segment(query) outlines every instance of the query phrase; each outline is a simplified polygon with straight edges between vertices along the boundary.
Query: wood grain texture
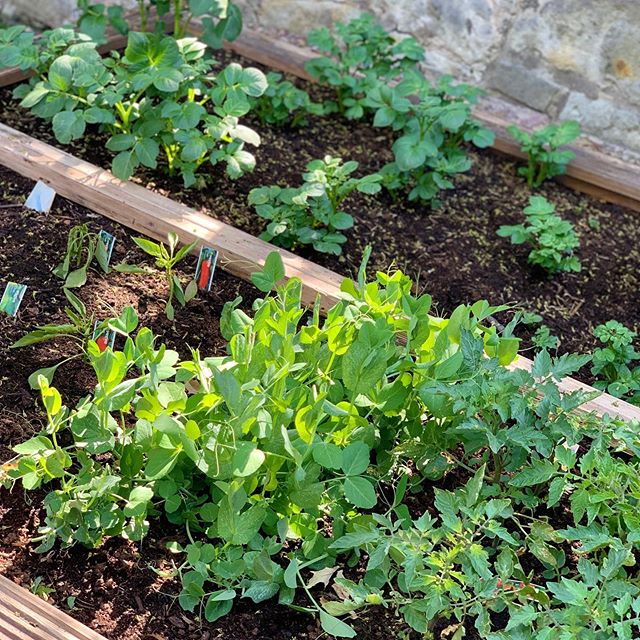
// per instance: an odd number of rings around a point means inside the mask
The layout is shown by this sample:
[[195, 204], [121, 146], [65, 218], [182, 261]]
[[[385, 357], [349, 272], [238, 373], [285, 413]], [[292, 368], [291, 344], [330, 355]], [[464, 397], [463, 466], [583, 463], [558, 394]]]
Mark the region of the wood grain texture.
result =
[[27, 590], [0, 575], [0, 640], [105, 640], [104, 637], [31, 593]]
[[[124, 225], [159, 240], [164, 240], [169, 230], [177, 233], [183, 243], [197, 242], [196, 252], [203, 245], [214, 246], [220, 253], [220, 266], [232, 274], [248, 280], [251, 273], [260, 269], [268, 255], [275, 247], [246, 233], [133, 183], [120, 181], [109, 172], [8, 127], [0, 123], [0, 163], [34, 180], [42, 180], [49, 184], [61, 195]], [[308, 304], [313, 303], [319, 294], [324, 312], [339, 299], [342, 276], [279, 248], [284, 261], [287, 277], [299, 277], [303, 284], [303, 301]], [[607, 414], [627, 420], [640, 420], [640, 408], [602, 393], [583, 408], [601, 415]], [[568, 377], [560, 384], [561, 390], [572, 391], [578, 388], [594, 391], [594, 389]], [[531, 368], [531, 361], [520, 356], [516, 366]]]

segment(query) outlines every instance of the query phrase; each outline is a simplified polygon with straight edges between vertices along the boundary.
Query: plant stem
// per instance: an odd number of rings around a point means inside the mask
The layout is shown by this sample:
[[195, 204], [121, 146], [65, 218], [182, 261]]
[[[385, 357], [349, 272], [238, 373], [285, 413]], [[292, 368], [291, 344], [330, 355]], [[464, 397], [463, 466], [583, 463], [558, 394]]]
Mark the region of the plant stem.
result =
[[146, 6], [145, 4], [146, 0], [138, 0], [138, 8], [140, 16], [140, 26], [141, 32], [145, 33], [147, 29], [147, 17]]
[[182, 4], [182, 0], [173, 0], [174, 12], [174, 34], [173, 34], [175, 38], [181, 38], [183, 35], [182, 30], [181, 19], [183, 7]]

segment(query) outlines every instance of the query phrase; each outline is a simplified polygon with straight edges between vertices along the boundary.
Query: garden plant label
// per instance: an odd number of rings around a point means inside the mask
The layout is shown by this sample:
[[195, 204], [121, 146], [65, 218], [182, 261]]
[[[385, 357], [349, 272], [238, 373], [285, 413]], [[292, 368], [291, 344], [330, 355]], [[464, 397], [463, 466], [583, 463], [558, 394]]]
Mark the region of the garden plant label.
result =
[[106, 263], [106, 266], [108, 266], [111, 260], [113, 250], [115, 243], [115, 236], [111, 234], [105, 230], [100, 230], [98, 236], [98, 240], [101, 245], [103, 249]]
[[210, 247], [202, 247], [200, 253], [196, 269], [196, 274], [195, 278], [199, 289], [209, 292], [211, 289], [213, 278], [218, 256], [218, 252], [214, 249]]
[[116, 335], [114, 331], [107, 328], [99, 328], [99, 322], [96, 320], [93, 331], [92, 338], [98, 346], [101, 352], [104, 352], [110, 346], [113, 350]]
[[38, 181], [25, 203], [25, 207], [42, 213], [48, 213], [50, 210], [56, 195], [56, 191], [41, 181]]
[[10, 316], [15, 317], [18, 311], [27, 288], [26, 285], [9, 282], [6, 287], [0, 302], [0, 310]]

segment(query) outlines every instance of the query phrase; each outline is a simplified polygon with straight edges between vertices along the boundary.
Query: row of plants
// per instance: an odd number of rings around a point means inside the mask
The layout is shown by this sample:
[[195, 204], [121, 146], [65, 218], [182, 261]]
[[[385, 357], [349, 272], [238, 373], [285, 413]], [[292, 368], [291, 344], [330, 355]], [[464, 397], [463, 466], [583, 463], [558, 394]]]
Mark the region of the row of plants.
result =
[[[139, 542], [159, 520], [174, 524], [175, 540], [166, 545], [175, 558], [175, 577], [181, 581], [180, 605], [212, 622], [231, 611], [237, 598], [261, 602], [270, 599], [317, 616], [327, 635], [355, 638], [351, 620], [374, 607], [391, 608], [424, 638], [446, 625], [446, 637], [462, 638], [474, 628], [482, 638], [634, 638], [640, 631], [640, 594], [634, 554], [640, 535], [637, 508], [639, 456], [638, 426], [575, 413], [594, 394], [577, 392], [561, 395], [556, 382], [589, 362], [589, 356], [537, 354], [531, 372], [509, 369], [520, 344], [508, 329], [500, 334], [488, 319], [500, 310], [483, 301], [459, 307], [447, 319], [430, 315], [431, 297], [414, 295], [412, 281], [400, 272], [377, 273], [373, 282], [366, 279], [366, 256], [356, 281], [344, 280], [341, 300], [321, 319], [319, 302], [310, 311], [301, 304], [301, 281], [285, 280], [282, 259], [274, 252], [252, 280], [265, 294], [248, 314], [239, 309], [240, 298], [226, 303], [220, 322], [229, 355], [213, 358], [194, 350], [186, 361], [139, 323], [131, 307], [105, 323], [119, 335], [114, 347], [86, 339], [82, 352], [97, 378], [94, 391], [69, 408], [44, 374], [36, 377], [48, 421], [41, 433], [14, 447], [16, 457], [1, 466], [2, 482], [9, 489], [19, 482], [27, 491], [46, 487], [45, 516], [38, 538], [40, 552], [78, 543], [95, 548], [114, 535]], [[318, 595], [318, 584], [332, 585], [333, 591]]]
[[[65, 30], [48, 31], [38, 40], [20, 26], [0, 31], [0, 67], [17, 66], [36, 75], [14, 92], [23, 107], [51, 122], [56, 139], [65, 145], [84, 136], [87, 125], [96, 125], [110, 136], [106, 146], [116, 154], [111, 168], [118, 177], [129, 178], [139, 166], [162, 169], [182, 177], [186, 186], [205, 186], [207, 165], [224, 162], [233, 179], [252, 169], [256, 161], [244, 146], [260, 144], [260, 135], [238, 121], [252, 109], [265, 124], [299, 126], [310, 115], [340, 114], [350, 119], [369, 118], [374, 126], [392, 129], [394, 161], [380, 168], [381, 184], [396, 198], [408, 193], [408, 199], [438, 205], [438, 193], [453, 186], [452, 178], [472, 166], [465, 149], [469, 143], [481, 148], [492, 145], [495, 135], [472, 118], [471, 109], [480, 91], [442, 76], [434, 85], [418, 69], [426, 53], [413, 37], [397, 41], [367, 14], [346, 24], [336, 23], [335, 34], [324, 28], [310, 33], [309, 42], [325, 55], [309, 62], [306, 69], [321, 83], [335, 89], [335, 99], [315, 104], [306, 93], [273, 72], [266, 77], [255, 69], [242, 69], [234, 63], [213, 76], [213, 62], [205, 53], [204, 43], [185, 37], [189, 20], [218, 10], [223, 24], [239, 11], [230, 4], [206, 0], [174, 3], [174, 37], [145, 32], [147, 1], [140, 1], [142, 33], [132, 33], [123, 57], [114, 52], [102, 61], [94, 46], [103, 40], [105, 26], [109, 21], [124, 32], [122, 8], [84, 3], [79, 28], [92, 36]], [[532, 188], [563, 172], [574, 153], [560, 148], [579, 135], [579, 126], [571, 120], [529, 134], [514, 127], [509, 128], [530, 160], [520, 171]], [[282, 201], [274, 208], [273, 220], [286, 219], [287, 233], [266, 233], [281, 246], [311, 245], [318, 251], [340, 252], [335, 242], [320, 242], [317, 236], [337, 233], [325, 215], [291, 215], [290, 203]], [[169, 1], [153, 1], [161, 16], [171, 8]], [[226, 40], [238, 36], [239, 30], [221, 29]], [[205, 43], [220, 47], [222, 39], [204, 38]], [[558, 241], [557, 248], [562, 253], [568, 249]]]

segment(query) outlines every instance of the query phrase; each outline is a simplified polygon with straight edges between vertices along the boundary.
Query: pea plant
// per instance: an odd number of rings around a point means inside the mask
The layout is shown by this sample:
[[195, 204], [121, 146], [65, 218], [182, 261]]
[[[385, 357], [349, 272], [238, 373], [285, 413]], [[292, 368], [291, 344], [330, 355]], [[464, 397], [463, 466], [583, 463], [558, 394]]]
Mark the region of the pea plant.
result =
[[168, 319], [173, 321], [175, 317], [174, 301], [183, 307], [197, 295], [197, 283], [192, 279], [184, 289], [179, 277], [175, 272], [176, 267], [193, 249], [198, 243], [194, 242], [177, 249], [180, 240], [175, 232], [168, 232], [168, 247], [161, 243], [157, 243], [146, 238], [138, 237], [132, 238], [136, 245], [149, 255], [155, 259], [156, 267], [164, 271], [168, 289], [168, 296], [165, 305], [165, 312]]
[[502, 237], [510, 237], [512, 244], [529, 244], [532, 248], [528, 258], [530, 263], [539, 266], [551, 274], [563, 271], [580, 271], [581, 264], [577, 256], [573, 255], [574, 250], [579, 246], [579, 239], [572, 223], [555, 215], [555, 206], [541, 196], [530, 196], [530, 205], [523, 210], [528, 224], [510, 225], [504, 225], [499, 228], [497, 234]]
[[211, 74], [213, 62], [205, 57], [205, 45], [192, 38], [176, 40], [162, 35], [131, 33], [123, 56], [114, 51], [108, 58], [101, 58], [92, 42], [67, 30], [55, 30], [36, 43], [20, 29], [1, 32], [9, 42], [1, 63], [5, 67], [9, 61], [35, 73], [35, 78], [15, 90], [14, 96], [21, 99], [21, 105], [52, 124], [53, 132], [60, 144], [68, 144], [84, 136], [88, 125], [95, 125], [108, 134], [107, 148], [116, 154], [111, 168], [117, 177], [127, 180], [141, 166], [154, 169], [159, 166], [171, 175], [181, 175], [186, 187], [204, 183], [203, 166], [223, 163], [229, 176], [235, 178], [254, 168], [256, 158], [245, 149], [245, 143], [259, 145], [260, 139], [256, 132], [239, 123], [239, 117], [250, 111], [250, 99], [261, 96], [266, 87], [266, 78], [259, 70], [232, 63], [215, 75]]
[[340, 232], [353, 227], [354, 217], [342, 210], [342, 205], [349, 195], [355, 191], [366, 194], [373, 194], [380, 191], [382, 177], [378, 174], [372, 174], [359, 178], [352, 177], [359, 164], [353, 160], [343, 163], [340, 158], [326, 157], [321, 160], [314, 160], [307, 165], [302, 186], [295, 188], [282, 188], [276, 185], [257, 188], [251, 191], [248, 200], [259, 216], [269, 221], [266, 229], [260, 237], [286, 248], [293, 248], [300, 245], [311, 245], [316, 251], [340, 255], [346, 237]]
[[414, 68], [424, 59], [424, 50], [413, 37], [408, 37], [397, 42], [370, 14], [363, 14], [347, 23], [336, 22], [335, 27], [335, 34], [326, 28], [322, 28], [312, 31], [308, 37], [309, 43], [321, 52], [323, 56], [309, 61], [306, 66], [307, 70], [320, 82], [334, 88], [336, 92], [336, 103], [332, 106], [349, 119], [359, 119], [370, 111], [365, 99], [368, 91], [381, 82], [387, 83], [401, 76], [405, 70]]
[[557, 123], [553, 123], [530, 133], [522, 130], [513, 124], [507, 130], [521, 146], [521, 150], [527, 155], [528, 161], [527, 167], [518, 168], [518, 174], [526, 178], [528, 186], [536, 189], [545, 181], [553, 177], [564, 174], [568, 164], [576, 157], [573, 151], [559, 149], [564, 145], [568, 144], [579, 137], [581, 131], [579, 122], [568, 120]]
[[[238, 6], [228, 0], [136, 0], [139, 22], [139, 30], [144, 33], [151, 28], [150, 13], [154, 8], [160, 20], [155, 21], [155, 30], [164, 31], [164, 16], [172, 16], [172, 30], [174, 38], [181, 39], [188, 35], [190, 26], [194, 18], [199, 19], [202, 29], [201, 39], [210, 47], [220, 48], [225, 40], [232, 41], [240, 35], [242, 28], [242, 15]], [[129, 27], [123, 7], [117, 4], [94, 3], [90, 0], [78, 0], [78, 7], [81, 12], [78, 21], [78, 28], [98, 44], [106, 41], [106, 31], [109, 26], [122, 35], [129, 33]]]
[[471, 107], [477, 98], [477, 91], [467, 85], [455, 85], [450, 77], [442, 77], [434, 87], [421, 73], [409, 71], [395, 88], [382, 83], [370, 89], [364, 101], [375, 113], [373, 122], [375, 127], [390, 127], [399, 133], [393, 145], [394, 161], [383, 168], [384, 184], [393, 195], [409, 187], [409, 200], [431, 202], [433, 207], [439, 204], [437, 197], [441, 190], [454, 187], [451, 179], [454, 175], [469, 170], [471, 163], [462, 145], [469, 142], [480, 148], [491, 146], [495, 135], [471, 117]]
[[263, 123], [278, 126], [288, 126], [295, 128], [306, 123], [306, 116], [311, 115], [321, 115], [325, 112], [322, 104], [312, 102], [308, 93], [298, 88], [291, 82], [282, 79], [282, 73], [270, 72], [266, 74], [267, 88], [262, 96], [251, 100], [252, 104], [252, 112], [256, 114]]
[[596, 388], [604, 390], [618, 398], [623, 398], [635, 404], [640, 404], [640, 366], [633, 367], [634, 362], [640, 360], [640, 353], [634, 349], [633, 342], [638, 334], [614, 319], [594, 328], [594, 335], [600, 342], [602, 346], [594, 350], [591, 373], [599, 379], [593, 384]]

